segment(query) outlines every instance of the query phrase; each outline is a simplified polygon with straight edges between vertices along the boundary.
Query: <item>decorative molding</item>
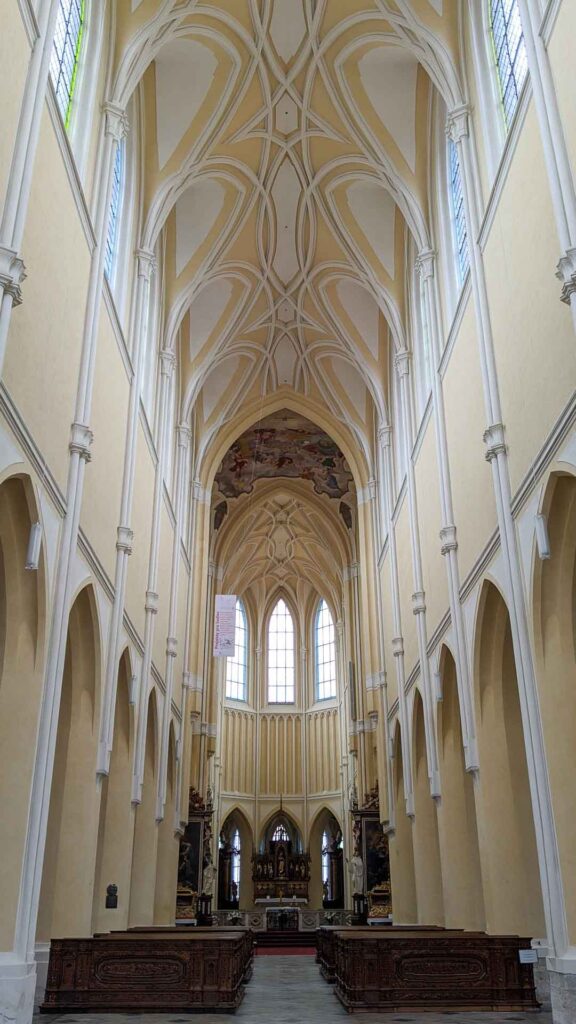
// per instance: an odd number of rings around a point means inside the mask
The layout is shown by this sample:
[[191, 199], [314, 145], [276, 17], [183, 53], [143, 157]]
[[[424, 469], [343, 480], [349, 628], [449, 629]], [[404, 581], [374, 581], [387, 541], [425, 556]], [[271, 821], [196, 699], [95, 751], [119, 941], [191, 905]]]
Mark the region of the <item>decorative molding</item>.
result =
[[21, 286], [26, 277], [25, 266], [23, 261], [15, 250], [0, 245], [0, 287], [12, 297], [13, 306], [19, 306], [22, 302], [22, 295]]
[[502, 193], [507, 180], [511, 165], [522, 130], [532, 96], [532, 89], [529, 74], [525, 80], [516, 108], [511, 126], [507, 134], [500, 161], [481, 224], [477, 240], [481, 250], [484, 251], [498, 210]]
[[457, 529], [455, 525], [447, 525], [440, 530], [439, 535], [441, 543], [441, 553], [444, 557], [452, 550], [456, 551], [458, 549], [457, 534]]
[[411, 354], [408, 349], [404, 349], [396, 352], [394, 356], [394, 363], [399, 377], [404, 377], [408, 376], [410, 369]]
[[166, 642], [166, 656], [172, 658], [176, 658], [177, 654], [177, 650], [178, 644], [177, 638], [172, 636], [168, 636]]
[[415, 616], [418, 615], [425, 614], [426, 610], [425, 594], [423, 591], [419, 591], [412, 594], [411, 600], [412, 604], [412, 611]]
[[116, 548], [118, 551], [122, 551], [128, 555], [132, 554], [133, 531], [127, 526], [119, 525], [117, 528], [117, 537]]
[[92, 431], [87, 425], [74, 421], [71, 426], [71, 438], [68, 446], [70, 453], [79, 455], [87, 463], [91, 461], [91, 453], [90, 449], [94, 436]]
[[73, 197], [84, 233], [90, 254], [92, 253], [96, 245], [95, 231], [74, 157], [50, 79], [49, 78], [47, 92], [47, 103], [52, 123], [60, 149]]
[[151, 590], [147, 590], [146, 592], [145, 611], [155, 615], [157, 614], [159, 601], [159, 596], [157, 592]]
[[358, 562], [354, 562], [349, 565], [344, 567], [343, 574], [343, 581], [348, 582], [353, 579], [359, 578], [360, 574], [360, 567]]
[[486, 460], [490, 462], [500, 454], [505, 454], [507, 450], [505, 439], [505, 426], [501, 423], [495, 423], [486, 429], [483, 435], [483, 440], [487, 447], [485, 454]]
[[33, 47], [36, 42], [40, 37], [40, 33], [36, 15], [31, 0], [18, 0], [18, 5], [30, 46]]
[[102, 104], [102, 108], [105, 118], [105, 134], [111, 137], [118, 143], [122, 141], [128, 133], [130, 127], [128, 118], [124, 109], [116, 104], [108, 101]]
[[462, 104], [447, 112], [446, 129], [446, 136], [456, 145], [462, 141], [462, 139], [469, 136], [469, 128], [470, 106], [467, 104]]
[[157, 271], [157, 260], [153, 251], [143, 248], [137, 248], [134, 252], [137, 263], [137, 270], [138, 276], [149, 282], [152, 276]]
[[556, 277], [562, 282], [561, 301], [569, 305], [571, 304], [571, 296], [576, 293], [576, 248], [568, 248], [557, 264]]
[[404, 641], [402, 636], [397, 636], [392, 638], [391, 644], [393, 656], [395, 657], [399, 657], [404, 655]]
[[42, 482], [43, 489], [59, 515], [63, 517], [66, 513], [66, 500], [49, 466], [25, 424], [6, 387], [5, 382], [0, 382], [0, 411], [3, 416], [7, 426], [12, 433], [18, 445], [22, 450], [23, 461], [26, 460]]

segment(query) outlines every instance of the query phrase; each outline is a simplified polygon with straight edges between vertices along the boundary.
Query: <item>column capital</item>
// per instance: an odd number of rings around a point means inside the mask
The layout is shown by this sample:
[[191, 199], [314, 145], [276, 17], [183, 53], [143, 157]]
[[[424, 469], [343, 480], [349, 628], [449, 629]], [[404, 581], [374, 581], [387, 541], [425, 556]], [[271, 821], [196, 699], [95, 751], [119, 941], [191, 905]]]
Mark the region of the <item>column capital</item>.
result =
[[132, 551], [133, 531], [127, 525], [119, 525], [117, 528], [117, 536], [116, 549], [123, 552], [127, 555], [131, 555]]
[[177, 428], [177, 442], [179, 447], [186, 449], [190, 446], [190, 443], [192, 434], [190, 426], [186, 423], [180, 423]]
[[379, 426], [378, 433], [378, 440], [382, 449], [389, 448], [391, 444], [392, 432], [392, 426], [389, 425]]
[[416, 269], [422, 281], [426, 281], [433, 277], [435, 272], [435, 267], [437, 256], [437, 251], [431, 248], [427, 248], [420, 251], [417, 256], [415, 262]]
[[20, 305], [22, 301], [21, 285], [26, 277], [24, 261], [18, 256], [16, 251], [0, 245], [0, 286], [4, 291], [11, 295], [14, 306]]
[[344, 567], [343, 576], [344, 581], [348, 581], [359, 576], [359, 563], [356, 562]]
[[129, 130], [129, 122], [125, 110], [118, 105], [110, 102], [105, 102], [102, 107], [105, 117], [105, 134], [120, 142], [127, 134]]
[[576, 293], [576, 248], [568, 248], [557, 264], [556, 277], [562, 282], [561, 299], [566, 304], [570, 305], [571, 301], [571, 296]]
[[394, 360], [397, 371], [401, 378], [409, 375], [411, 354], [408, 350], [404, 349], [395, 353]]
[[448, 554], [452, 550], [457, 550], [458, 547], [456, 526], [452, 524], [441, 529], [439, 534], [441, 542], [441, 554], [444, 555]]
[[505, 426], [501, 423], [496, 423], [489, 426], [483, 435], [484, 443], [488, 446], [485, 455], [486, 460], [490, 462], [500, 454], [505, 454], [507, 450], [505, 439]]
[[171, 377], [175, 367], [176, 358], [174, 352], [170, 349], [164, 349], [160, 351], [161, 374], [167, 377]]
[[470, 106], [467, 104], [462, 104], [449, 111], [447, 115], [446, 126], [446, 134], [451, 141], [455, 144], [461, 142], [463, 138], [469, 136], [469, 126]]
[[394, 657], [399, 657], [404, 655], [404, 644], [402, 636], [397, 636], [392, 638], [391, 644], [392, 648], [392, 652]]
[[176, 658], [177, 654], [177, 638], [172, 636], [168, 636], [166, 642], [166, 656], [169, 657]]
[[87, 425], [74, 421], [71, 426], [71, 439], [69, 443], [69, 452], [79, 454], [82, 459], [87, 462], [91, 461], [91, 454], [90, 449], [93, 439], [93, 433]]
[[424, 591], [419, 591], [412, 594], [412, 610], [414, 615], [424, 614], [426, 610], [425, 595]]
[[137, 268], [138, 276], [143, 278], [148, 281], [155, 272], [157, 268], [157, 262], [155, 254], [151, 251], [144, 248], [137, 248], [134, 253], [137, 261]]
[[151, 590], [147, 590], [146, 593], [145, 607], [145, 611], [153, 614], [157, 614], [158, 609], [159, 597], [158, 593]]

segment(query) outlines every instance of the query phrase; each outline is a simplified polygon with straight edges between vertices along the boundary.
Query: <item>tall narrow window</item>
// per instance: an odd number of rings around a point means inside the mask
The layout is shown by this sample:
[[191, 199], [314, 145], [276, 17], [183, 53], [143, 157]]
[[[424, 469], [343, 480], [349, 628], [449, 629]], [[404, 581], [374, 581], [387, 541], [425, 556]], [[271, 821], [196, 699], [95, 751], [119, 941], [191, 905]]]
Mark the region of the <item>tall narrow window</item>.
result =
[[81, 44], [84, 25], [85, 7], [85, 0], [60, 0], [56, 24], [50, 67], [50, 73], [58, 104], [67, 129], [69, 126], [72, 104], [76, 82]]
[[240, 833], [237, 827], [232, 836], [231, 870], [230, 874], [231, 882], [231, 899], [236, 902], [239, 898], [240, 890], [241, 847]]
[[113, 280], [116, 265], [118, 246], [119, 227], [122, 203], [124, 176], [125, 152], [125, 141], [123, 140], [117, 144], [113, 175], [112, 192], [111, 197], [105, 255], [104, 270], [110, 284]]
[[315, 665], [316, 699], [324, 699], [336, 696], [336, 655], [334, 623], [326, 601], [322, 599], [318, 606], [315, 622]]
[[448, 144], [449, 148], [449, 177], [455, 252], [459, 282], [463, 283], [469, 268], [469, 250], [465, 215], [463, 187], [461, 171], [457, 148], [454, 142], [450, 139]]
[[322, 836], [321, 859], [321, 869], [323, 896], [324, 901], [331, 899], [330, 884], [330, 859], [329, 855], [330, 845], [330, 836], [325, 829]]
[[500, 87], [504, 118], [507, 130], [509, 129], [528, 70], [526, 50], [517, 0], [490, 0], [490, 23]]
[[268, 702], [273, 703], [293, 703], [295, 698], [294, 641], [294, 627], [291, 613], [283, 599], [279, 599], [270, 617], [268, 628]]
[[225, 694], [227, 698], [245, 701], [247, 697], [247, 661], [248, 639], [247, 621], [243, 603], [237, 599], [236, 604], [235, 635], [235, 647], [233, 657], [226, 658], [226, 673]]

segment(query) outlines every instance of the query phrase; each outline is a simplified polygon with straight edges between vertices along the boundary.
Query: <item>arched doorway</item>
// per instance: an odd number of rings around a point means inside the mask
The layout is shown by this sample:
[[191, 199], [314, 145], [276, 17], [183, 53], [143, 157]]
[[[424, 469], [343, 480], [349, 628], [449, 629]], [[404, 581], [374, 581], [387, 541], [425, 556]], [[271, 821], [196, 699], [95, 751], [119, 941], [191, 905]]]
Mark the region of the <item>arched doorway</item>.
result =
[[551, 479], [544, 504], [547, 515], [550, 550], [550, 558], [536, 563], [534, 595], [534, 628], [540, 702], [564, 890], [569, 936], [572, 944], [576, 944], [576, 788], [566, 782], [573, 772], [576, 743], [576, 477], [558, 474]]
[[454, 928], [485, 929], [485, 919], [482, 880], [480, 863], [473, 776], [466, 772], [463, 749], [455, 662], [449, 649], [444, 646], [441, 657], [441, 681], [442, 699], [439, 709], [439, 745], [442, 797], [437, 810], [444, 900], [445, 926]]
[[413, 770], [415, 815], [413, 825], [413, 844], [418, 916], [419, 924], [444, 924], [444, 909], [436, 801], [431, 797], [427, 762], [423, 703], [420, 693], [416, 690], [413, 713], [413, 745], [414, 765]]
[[412, 828], [412, 822], [406, 813], [402, 755], [402, 739], [400, 723], [397, 723], [394, 741], [394, 782], [396, 811], [395, 830], [389, 842], [393, 918], [395, 923], [416, 923], [418, 918]]
[[0, 805], [3, 809], [2, 852], [0, 859], [0, 949], [12, 949], [19, 887], [13, 883], [19, 875], [26, 834], [29, 796], [34, 756], [34, 742], [22, 744], [22, 736], [34, 737], [41, 694], [42, 638], [44, 623], [44, 560], [42, 554], [38, 571], [30, 572], [25, 570], [28, 541], [32, 522], [36, 517], [30, 479], [12, 476], [0, 485], [0, 749], [2, 753], [2, 769], [0, 773]]
[[310, 862], [310, 876], [309, 903], [312, 908], [339, 909], [344, 908], [344, 877], [343, 836], [341, 827], [335, 815], [327, 808], [323, 808], [317, 815], [310, 830], [309, 846]]
[[251, 906], [253, 901], [252, 880], [252, 870], [253, 838], [252, 830], [244, 814], [238, 809], [234, 809], [226, 818], [220, 832], [219, 841], [218, 904], [220, 909], [245, 909]]
[[[100, 815], [94, 891], [93, 930], [98, 931], [126, 927], [128, 922], [131, 860], [134, 831], [134, 811], [131, 801], [131, 786], [133, 727], [129, 695], [131, 673], [129, 656], [127, 650], [120, 660], [115, 707], [113, 743], [108, 776], [103, 779], [100, 806]], [[106, 891], [109, 884], [115, 884], [118, 889], [118, 905], [116, 909], [106, 909]]]
[[99, 721], [98, 688], [100, 655], [94, 594], [91, 586], [86, 586], [78, 594], [70, 611], [50, 801], [38, 921], [37, 939], [44, 942], [54, 937], [91, 934], [95, 864], [96, 860], [99, 792], [96, 781], [96, 753]]
[[155, 694], [153, 689], [149, 696], [148, 705], [142, 798], [141, 802], [136, 809], [131, 881], [129, 921], [131, 926], [153, 924], [158, 832], [155, 815], [156, 808], [157, 754], [158, 720]]
[[475, 669], [475, 692], [480, 771], [478, 791], [479, 832], [487, 929], [495, 933], [512, 931], [533, 937], [542, 937], [545, 932], [536, 843], [510, 620], [507, 607], [500, 593], [492, 583], [485, 582], [481, 596], [477, 631]]

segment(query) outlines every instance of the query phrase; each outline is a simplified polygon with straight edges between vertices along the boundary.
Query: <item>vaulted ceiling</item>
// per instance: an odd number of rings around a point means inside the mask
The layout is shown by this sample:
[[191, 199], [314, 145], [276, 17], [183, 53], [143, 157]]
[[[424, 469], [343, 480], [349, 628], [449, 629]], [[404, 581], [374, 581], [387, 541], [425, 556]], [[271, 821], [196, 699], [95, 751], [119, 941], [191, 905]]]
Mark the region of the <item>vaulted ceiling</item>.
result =
[[209, 445], [223, 424], [251, 407], [255, 421], [269, 396], [306, 396], [310, 408], [327, 411], [369, 463], [375, 419], [385, 414], [390, 344], [402, 344], [406, 312], [406, 253], [409, 233], [425, 244], [428, 230], [429, 134], [431, 95], [437, 86], [448, 103], [459, 100], [457, 63], [459, 1], [453, 0], [131, 0], [117, 5], [115, 97], [123, 103], [141, 81], [144, 175], [143, 245], [154, 245], [163, 230], [166, 344], [179, 346], [181, 399], [186, 412], [192, 409], [200, 445]]

